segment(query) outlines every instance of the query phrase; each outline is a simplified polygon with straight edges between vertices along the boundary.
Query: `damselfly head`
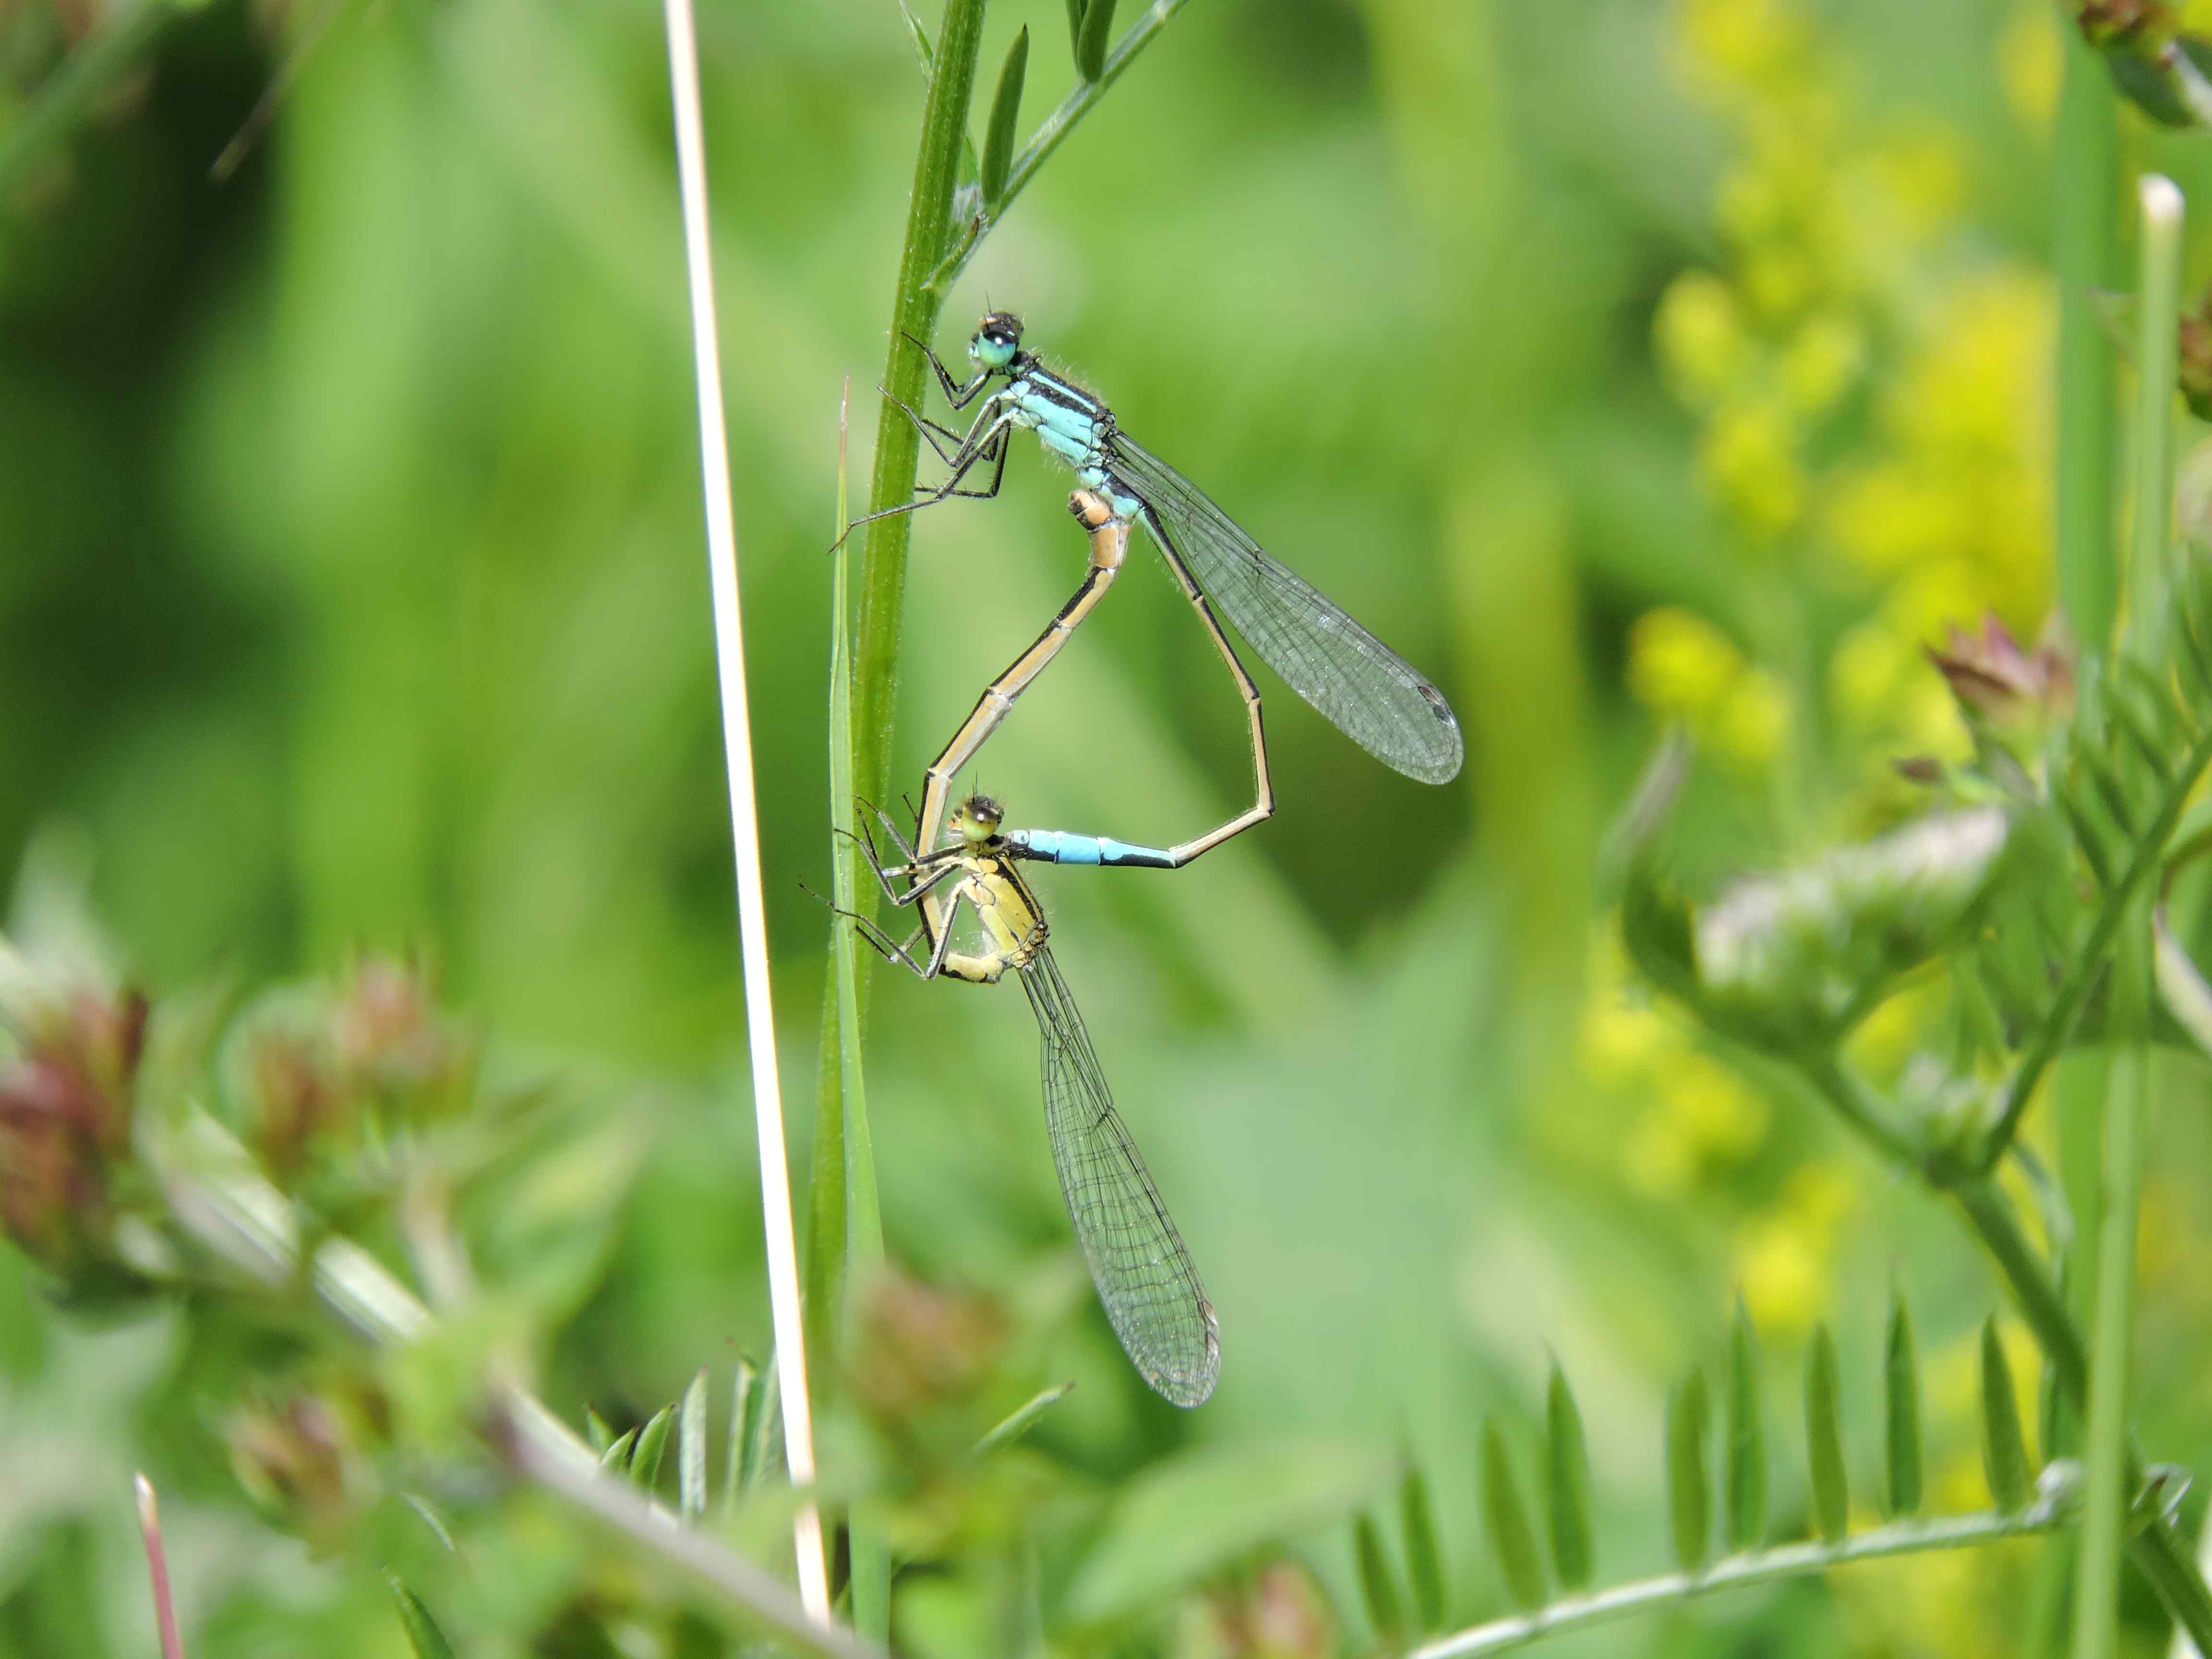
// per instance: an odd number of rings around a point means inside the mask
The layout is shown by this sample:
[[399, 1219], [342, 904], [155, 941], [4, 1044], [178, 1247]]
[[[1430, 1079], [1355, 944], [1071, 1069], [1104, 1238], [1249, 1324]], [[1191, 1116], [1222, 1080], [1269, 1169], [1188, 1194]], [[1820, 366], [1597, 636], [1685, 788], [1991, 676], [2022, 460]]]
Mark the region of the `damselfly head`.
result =
[[996, 799], [979, 793], [972, 795], [955, 810], [949, 824], [964, 841], [972, 845], [987, 842], [996, 836], [1003, 821], [1004, 809]]
[[982, 319], [969, 346], [970, 358], [987, 369], [995, 371], [1006, 368], [1018, 351], [1023, 325], [1019, 317], [1007, 312], [991, 312]]

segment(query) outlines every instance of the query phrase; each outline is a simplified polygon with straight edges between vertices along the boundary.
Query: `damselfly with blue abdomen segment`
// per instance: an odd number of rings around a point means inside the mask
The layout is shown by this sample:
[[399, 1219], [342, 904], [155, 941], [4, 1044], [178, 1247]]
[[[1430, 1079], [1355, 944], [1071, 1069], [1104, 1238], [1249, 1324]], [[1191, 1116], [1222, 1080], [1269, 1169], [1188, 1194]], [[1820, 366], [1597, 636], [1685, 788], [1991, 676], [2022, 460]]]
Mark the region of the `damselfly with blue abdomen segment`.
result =
[[[941, 387], [955, 410], [983, 398], [968, 430], [957, 433], [906, 409], [951, 470], [945, 480], [896, 513], [956, 496], [988, 497], [998, 493], [1012, 429], [1033, 430], [1047, 451], [1070, 464], [1085, 486], [1103, 495], [1115, 514], [1143, 523], [1188, 593], [1211, 596], [1231, 624], [1303, 698], [1377, 758], [1415, 780], [1441, 784], [1458, 774], [1464, 749], [1455, 717], [1437, 689], [1335, 605], [1265, 550], [1199, 488], [1127, 436], [1107, 405], [1021, 348], [1021, 321], [1008, 313], [985, 316], [969, 347], [977, 373], [963, 385], [924, 346]], [[967, 489], [965, 480], [985, 464], [992, 469], [988, 485]]]
[[1046, 1121], [1056, 1171], [1071, 1221], [1107, 1315], [1128, 1357], [1150, 1386], [1175, 1405], [1195, 1407], [1211, 1396], [1219, 1373], [1218, 1324], [1194, 1264], [1111, 1097], [1084, 1023], [1048, 946], [1048, 930], [1041, 906], [1015, 866], [1032, 854], [1000, 833], [1003, 812], [995, 801], [975, 795], [951, 814], [952, 845], [917, 853], [879, 811], [875, 815], [905, 862], [884, 865], [871, 834], [860, 844], [891, 902], [908, 907], [950, 884], [954, 908], [964, 900], [981, 924], [985, 949], [973, 953], [952, 951], [950, 927], [934, 933], [926, 957], [911, 954], [922, 930], [897, 943], [865, 918], [854, 918], [863, 937], [878, 951], [927, 979], [946, 975], [971, 983], [996, 983], [1010, 968], [1017, 971], [1039, 1026]]
[[[1069, 509], [1088, 534], [1091, 553], [1083, 580], [1044, 631], [983, 692], [965, 721], [926, 770], [915, 844], [925, 850], [937, 847], [954, 776], [978, 753], [1023, 693], [1044, 671], [1112, 584], [1125, 562], [1130, 521], [1115, 514], [1103, 495], [1079, 489], [1070, 495]], [[1192, 587], [1187, 592], [1246, 704], [1255, 791], [1253, 804], [1202, 835], [1168, 847], [1146, 846], [1108, 838], [1043, 830], [1009, 830], [1008, 838], [1025, 848], [1024, 855], [1057, 862], [1171, 869], [1179, 867], [1272, 815], [1273, 804], [1259, 692], [1231, 646], [1204, 595]], [[943, 928], [949, 900], [936, 893], [922, 901], [921, 912], [932, 945]]]

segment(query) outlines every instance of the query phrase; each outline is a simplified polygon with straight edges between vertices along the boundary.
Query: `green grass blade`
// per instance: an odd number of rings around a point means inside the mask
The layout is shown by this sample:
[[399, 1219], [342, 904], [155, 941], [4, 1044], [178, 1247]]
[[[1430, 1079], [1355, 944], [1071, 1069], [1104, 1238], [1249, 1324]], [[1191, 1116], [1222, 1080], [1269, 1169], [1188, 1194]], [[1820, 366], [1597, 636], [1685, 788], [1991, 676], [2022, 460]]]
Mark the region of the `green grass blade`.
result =
[[1923, 1494], [1918, 1384], [1915, 1346], [1909, 1311], [1901, 1294], [1893, 1292], [1885, 1347], [1885, 1441], [1888, 1511], [1893, 1517], [1909, 1516], [1918, 1512]]
[[1590, 1482], [1586, 1442], [1579, 1409], [1561, 1367], [1554, 1360], [1547, 1389], [1546, 1461], [1549, 1495], [1549, 1527], [1553, 1568], [1558, 1582], [1568, 1590], [1579, 1589], [1589, 1584], [1595, 1566], [1590, 1522]]
[[1980, 1349], [1981, 1373], [1982, 1441], [1985, 1475], [1994, 1505], [2001, 1513], [2012, 1514], [2025, 1506], [2030, 1490], [2028, 1462], [2022, 1436], [2013, 1380], [1993, 1315], [1983, 1326]]
[[748, 1356], [740, 1355], [736, 1364], [728, 1427], [721, 1501], [726, 1512], [745, 1488], [745, 1452], [750, 1437], [757, 1432], [757, 1416], [763, 1389], [761, 1372]]
[[1116, 0], [1087, 0], [1077, 41], [1076, 52], [1078, 72], [1085, 82], [1097, 82], [1102, 76], [1109, 44]]
[[1808, 1356], [1805, 1380], [1805, 1407], [1809, 1480], [1814, 1522], [1820, 1536], [1832, 1544], [1846, 1536], [1849, 1521], [1849, 1492], [1841, 1437], [1837, 1360], [1832, 1339], [1825, 1323], [1815, 1326]]
[[777, 1425], [778, 1381], [772, 1350], [745, 1404], [741, 1454], [737, 1472], [737, 1492], [741, 1494], [757, 1486], [769, 1472]]
[[673, 1406], [665, 1407], [653, 1416], [639, 1432], [629, 1464], [629, 1472], [634, 1484], [650, 1492], [657, 1484], [666, 1443], [676, 1414]]
[[614, 1437], [611, 1429], [594, 1409], [587, 1407], [585, 1419], [586, 1436], [588, 1443], [595, 1454], [604, 1455], [611, 1443]]
[[685, 1519], [693, 1520], [703, 1515], [707, 1503], [707, 1405], [708, 1370], [702, 1366], [684, 1394], [680, 1407], [678, 1431], [679, 1511]]
[[1664, 1455], [1673, 1544], [1676, 1561], [1686, 1572], [1696, 1572], [1705, 1561], [1710, 1538], [1711, 1497], [1706, 1466], [1709, 1405], [1706, 1384], [1702, 1370], [1694, 1370], [1670, 1392], [1666, 1415]]
[[1066, 1382], [1040, 1391], [979, 1438], [974, 1449], [974, 1455], [981, 1457], [1020, 1437], [1048, 1409], [1070, 1392], [1074, 1383]]
[[1355, 1549], [1362, 1595], [1370, 1624], [1382, 1640], [1395, 1644], [1405, 1633], [1402, 1601], [1379, 1531], [1371, 1517], [1363, 1514], [1355, 1522]]
[[1504, 1440], [1494, 1423], [1486, 1421], [1480, 1447], [1480, 1490], [1486, 1530], [1511, 1600], [1524, 1612], [1542, 1607], [1547, 1595], [1544, 1575], [1532, 1529], [1515, 1483]]
[[1414, 1609], [1423, 1632], [1433, 1632], [1443, 1629], [1446, 1604], [1445, 1581], [1435, 1531], [1432, 1510], [1425, 1480], [1417, 1468], [1408, 1466], [1401, 1485], [1401, 1526], [1407, 1557]]
[[423, 1603], [398, 1576], [386, 1572], [386, 1582], [400, 1622], [416, 1659], [453, 1659], [454, 1650]]
[[1028, 28], [1024, 24], [1018, 32], [1006, 56], [988, 119], [980, 167], [980, 183], [986, 207], [995, 207], [1004, 193], [1012, 161], [1025, 76], [1029, 44]]
[[1764, 1531], [1766, 1473], [1764, 1445], [1759, 1358], [1755, 1331], [1741, 1297], [1738, 1297], [1732, 1322], [1727, 1402], [1727, 1439], [1725, 1449], [1725, 1522], [1728, 1547], [1739, 1552], [1757, 1547]]

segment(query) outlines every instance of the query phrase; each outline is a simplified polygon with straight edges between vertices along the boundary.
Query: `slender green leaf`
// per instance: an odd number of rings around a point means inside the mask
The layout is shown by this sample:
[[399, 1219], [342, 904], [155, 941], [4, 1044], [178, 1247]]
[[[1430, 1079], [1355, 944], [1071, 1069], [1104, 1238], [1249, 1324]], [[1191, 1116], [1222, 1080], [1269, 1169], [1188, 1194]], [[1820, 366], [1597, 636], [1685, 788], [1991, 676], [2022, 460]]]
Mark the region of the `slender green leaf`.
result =
[[1590, 1522], [1590, 1481], [1585, 1438], [1579, 1410], [1561, 1367], [1553, 1362], [1547, 1392], [1547, 1473], [1548, 1480], [1550, 1535], [1553, 1566], [1559, 1583], [1569, 1589], [1579, 1589], [1589, 1583], [1595, 1564]]
[[707, 1405], [708, 1370], [702, 1366], [686, 1391], [681, 1401], [678, 1426], [679, 1511], [687, 1521], [703, 1515], [707, 1501]]
[[925, 27], [906, 0], [898, 0], [902, 15], [907, 24], [916, 51], [921, 69], [927, 82], [933, 69], [934, 53]]
[[1097, 82], [1101, 76], [1110, 41], [1115, 0], [1087, 0], [1076, 46], [1077, 70], [1085, 82]]
[[639, 1432], [634, 1427], [615, 1439], [600, 1455], [601, 1468], [619, 1473], [626, 1470]]
[[988, 123], [980, 169], [980, 181], [986, 206], [994, 207], [1003, 196], [1012, 161], [1023, 93], [1030, 37], [1025, 24], [1018, 30], [1006, 58]]
[[1401, 1485], [1401, 1527], [1407, 1558], [1414, 1609], [1424, 1632], [1441, 1631], [1445, 1619], [1446, 1590], [1442, 1563], [1437, 1540], [1431, 1508], [1424, 1478], [1410, 1462]]
[[1694, 1572], [1704, 1564], [1708, 1548], [1711, 1506], [1706, 1462], [1709, 1407], [1706, 1383], [1701, 1370], [1694, 1370], [1670, 1392], [1666, 1415], [1665, 1461], [1673, 1543], [1676, 1560], [1685, 1571]]
[[1481, 1441], [1480, 1473], [1484, 1517], [1488, 1535], [1511, 1599], [1522, 1611], [1531, 1611], [1543, 1605], [1546, 1595], [1544, 1575], [1534, 1534], [1515, 1482], [1504, 1440], [1494, 1423], [1486, 1421]]
[[2053, 791], [2053, 798], [2069, 825], [2075, 844], [2091, 869], [2100, 890], [2109, 890], [2113, 884], [2111, 861], [2101, 845], [2101, 839], [2073, 791], [2062, 787]]
[[2029, 1471], [2013, 1382], [1994, 1316], [1986, 1320], [1981, 1334], [1981, 1376], [1982, 1438], [1985, 1477], [1993, 1502], [2000, 1512], [2012, 1513], [2024, 1506], [2029, 1494]]
[[1725, 1449], [1725, 1519], [1727, 1542], [1731, 1550], [1744, 1551], [1757, 1547], [1764, 1533], [1766, 1474], [1764, 1443], [1759, 1356], [1755, 1332], [1742, 1297], [1738, 1297], [1732, 1322], [1727, 1407], [1727, 1440]]
[[395, 1574], [386, 1573], [386, 1581], [399, 1620], [416, 1659], [453, 1659], [454, 1650], [422, 1601]]
[[628, 1468], [634, 1484], [650, 1492], [656, 1486], [668, 1436], [674, 1419], [674, 1407], [665, 1407], [653, 1416], [639, 1432]]
[[738, 1492], [749, 1492], [764, 1478], [771, 1468], [779, 1420], [779, 1385], [772, 1349], [745, 1401], [740, 1401], [740, 1419], [743, 1428], [741, 1455], [736, 1472]]
[[1053, 1386], [1039, 1392], [979, 1438], [973, 1450], [977, 1457], [982, 1456], [1020, 1437], [1045, 1411], [1062, 1399], [1075, 1385], [1071, 1382]]
[[611, 1428], [595, 1410], [586, 1407], [585, 1425], [587, 1442], [595, 1454], [603, 1455], [611, 1443], [614, 1437]]
[[1837, 1360], [1832, 1339], [1825, 1323], [1814, 1328], [1805, 1373], [1805, 1406], [1809, 1478], [1814, 1523], [1820, 1536], [1830, 1542], [1838, 1541], [1847, 1534], [1849, 1518], [1849, 1495], [1841, 1437]]
[[1085, 0], [1066, 0], [1071, 50], [1072, 55], [1079, 70], [1081, 63], [1080, 50], [1083, 21], [1085, 10]]
[[728, 1427], [722, 1498], [725, 1508], [733, 1504], [745, 1486], [743, 1477], [748, 1439], [757, 1429], [758, 1397], [763, 1391], [761, 1374], [748, 1355], [737, 1358]]
[[1923, 1495], [1918, 1383], [1914, 1340], [1909, 1311], [1902, 1296], [1893, 1291], [1885, 1348], [1885, 1435], [1888, 1510], [1893, 1517], [1910, 1516], [1918, 1512]]
[[[1379, 1637], [1394, 1644], [1406, 1634], [1402, 1602], [1380, 1533], [1371, 1517], [1362, 1513], [1355, 1521], [1355, 1546], [1361, 1591], [1369, 1620]], [[1105, 3], [1105, 0], [1093, 0], [1093, 3]]]

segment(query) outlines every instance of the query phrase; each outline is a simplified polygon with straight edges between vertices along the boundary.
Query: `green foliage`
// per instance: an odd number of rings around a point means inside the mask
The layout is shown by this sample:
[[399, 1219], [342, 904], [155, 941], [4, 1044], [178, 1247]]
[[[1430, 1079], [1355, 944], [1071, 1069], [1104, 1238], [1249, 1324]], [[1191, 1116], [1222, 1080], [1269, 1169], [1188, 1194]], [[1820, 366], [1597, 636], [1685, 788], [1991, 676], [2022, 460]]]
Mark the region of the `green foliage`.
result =
[[1849, 1495], [1841, 1434], [1837, 1360], [1832, 1339], [1824, 1324], [1814, 1328], [1806, 1361], [1804, 1396], [1808, 1475], [1813, 1516], [1819, 1536], [1833, 1543], [1844, 1536], [1849, 1525]]
[[1724, 1534], [1729, 1548], [1740, 1552], [1754, 1547], [1763, 1536], [1765, 1511], [1765, 1454], [1761, 1404], [1760, 1360], [1756, 1336], [1747, 1310], [1740, 1296], [1735, 1302], [1730, 1328], [1728, 1373], [1726, 1434], [1724, 1448]]
[[[1442, 1629], [1446, 1614], [1446, 1585], [1426, 1484], [1418, 1469], [1409, 1466], [1401, 1478], [1400, 1491], [1400, 1519], [1415, 1613], [1424, 1632]], [[1486, 1436], [1485, 1457], [1490, 1456]]]
[[387, 1574], [386, 1582], [398, 1615], [416, 1659], [453, 1659], [454, 1650], [422, 1601], [396, 1576]]
[[1406, 1629], [1401, 1596], [1378, 1528], [1370, 1516], [1358, 1516], [1354, 1526], [1355, 1555], [1363, 1602], [1370, 1624], [1386, 1643], [1395, 1644], [1404, 1637]]
[[1908, 1516], [1918, 1513], [1922, 1501], [1923, 1482], [1919, 1387], [1910, 1312], [1901, 1295], [1893, 1291], [1884, 1349], [1884, 1437], [1887, 1509], [1892, 1516]]
[[1494, 1423], [1486, 1422], [1481, 1440], [1480, 1480], [1483, 1514], [1486, 1533], [1512, 1601], [1526, 1611], [1542, 1605], [1546, 1592], [1544, 1575], [1533, 1533], [1515, 1480], [1503, 1438]]
[[1026, 25], [1019, 29], [1006, 57], [989, 114], [980, 167], [980, 183], [985, 205], [995, 208], [1003, 198], [1012, 157], [1028, 58], [1029, 37]]
[[1097, 82], [1103, 74], [1109, 45], [1116, 0], [1085, 0], [1075, 44], [1075, 57], [1079, 75], [1086, 82]]
[[1673, 1550], [1675, 1559], [1686, 1572], [1694, 1572], [1705, 1563], [1708, 1549], [1711, 1501], [1706, 1460], [1709, 1405], [1703, 1371], [1692, 1371], [1670, 1392], [1666, 1410], [1664, 1458]]
[[1546, 1471], [1547, 1478], [1549, 1530], [1553, 1571], [1563, 1588], [1572, 1592], [1588, 1584], [1595, 1565], [1590, 1522], [1590, 1474], [1584, 1432], [1578, 1407], [1560, 1365], [1553, 1361], [1547, 1392]]
[[1984, 1468], [1991, 1498], [2001, 1513], [2015, 1511], [2026, 1504], [2030, 1491], [2029, 1471], [2010, 1370], [1993, 1316], [1983, 1326], [1980, 1340], [1980, 1387]]

